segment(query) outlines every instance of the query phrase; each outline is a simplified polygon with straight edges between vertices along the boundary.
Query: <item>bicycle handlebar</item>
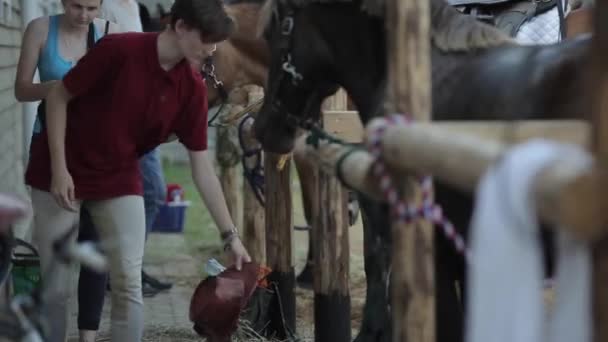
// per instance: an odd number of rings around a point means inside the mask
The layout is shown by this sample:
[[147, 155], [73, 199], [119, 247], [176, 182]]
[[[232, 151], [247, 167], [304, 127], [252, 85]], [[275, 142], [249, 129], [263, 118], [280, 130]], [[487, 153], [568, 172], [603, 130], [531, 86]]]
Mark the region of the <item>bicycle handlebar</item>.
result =
[[79, 263], [86, 266], [91, 269], [99, 273], [107, 272], [107, 261], [104, 255], [98, 252], [93, 242], [87, 241], [76, 244], [77, 243], [70, 243], [64, 251], [64, 255], [71, 260]]
[[93, 243], [89, 241], [80, 243], [74, 242], [76, 233], [78, 232], [78, 225], [74, 225], [71, 229], [53, 243], [53, 249], [58, 259], [65, 263], [78, 262], [100, 273], [107, 271], [107, 264], [105, 256], [98, 252]]

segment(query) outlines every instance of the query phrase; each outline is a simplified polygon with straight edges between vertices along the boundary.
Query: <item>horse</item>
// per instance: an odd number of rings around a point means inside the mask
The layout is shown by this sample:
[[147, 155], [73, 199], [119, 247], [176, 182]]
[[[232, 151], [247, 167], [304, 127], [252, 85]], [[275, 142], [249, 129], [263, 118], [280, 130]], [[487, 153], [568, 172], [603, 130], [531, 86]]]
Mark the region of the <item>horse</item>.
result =
[[[265, 100], [254, 125], [257, 137], [265, 149], [275, 153], [286, 153], [293, 148], [297, 130], [309, 120], [318, 121], [322, 101], [341, 87], [345, 89], [356, 106], [363, 125], [383, 113], [387, 76], [386, 37], [383, 0], [325, 0], [319, 3], [312, 0], [268, 0], [265, 4], [261, 29], [272, 50], [271, 62]], [[442, 0], [431, 0], [432, 120], [505, 120], [567, 118], [582, 118], [590, 112], [585, 69], [589, 61], [590, 36], [586, 35], [554, 44], [539, 46], [521, 46], [506, 34], [491, 26], [459, 12]], [[361, 194], [359, 198], [364, 226], [365, 268], [368, 288], [363, 320], [357, 341], [391, 341], [391, 330], [386, 287], [391, 244], [388, 206], [373, 201]], [[435, 260], [437, 296], [437, 341], [462, 341], [463, 299], [454, 290], [454, 280], [464, 289], [464, 262], [440, 233], [435, 235]], [[441, 183], [436, 183], [436, 200], [465, 237], [473, 207], [473, 197]]]
[[[268, 69], [270, 58], [270, 50], [265, 40], [256, 35], [259, 13], [262, 6], [262, 1], [240, 0], [231, 0], [226, 2], [225, 11], [236, 21], [236, 30], [228, 39], [218, 44], [212, 58], [218, 80], [222, 82], [224, 90], [228, 93], [238, 88], [248, 85], [256, 85], [262, 87], [266, 86]], [[222, 98], [218, 90], [211, 81], [207, 78], [209, 107], [220, 104]]]

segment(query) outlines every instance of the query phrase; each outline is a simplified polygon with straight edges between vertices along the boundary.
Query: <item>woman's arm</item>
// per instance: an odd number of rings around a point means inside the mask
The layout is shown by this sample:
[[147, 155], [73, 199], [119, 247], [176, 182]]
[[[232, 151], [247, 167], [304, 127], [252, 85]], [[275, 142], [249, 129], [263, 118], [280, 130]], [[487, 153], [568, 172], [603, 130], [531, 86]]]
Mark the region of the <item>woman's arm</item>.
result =
[[48, 18], [37, 18], [28, 24], [23, 38], [14, 86], [15, 90], [15, 98], [21, 102], [28, 102], [41, 100], [45, 98], [51, 88], [57, 81], [52, 81], [41, 83], [32, 83], [37, 66], [43, 42], [48, 32]]

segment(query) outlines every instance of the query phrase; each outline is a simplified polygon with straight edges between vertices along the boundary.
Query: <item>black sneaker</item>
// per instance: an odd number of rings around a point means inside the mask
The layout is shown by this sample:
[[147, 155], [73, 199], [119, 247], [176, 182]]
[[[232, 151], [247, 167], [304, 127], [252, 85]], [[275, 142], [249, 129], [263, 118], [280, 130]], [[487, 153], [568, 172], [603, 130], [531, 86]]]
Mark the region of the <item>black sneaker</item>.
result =
[[[149, 283], [142, 281], [142, 293], [143, 297], [152, 297], [162, 291], [158, 289], [153, 287]], [[111, 293], [111, 289], [109, 281], [106, 286], [106, 290]]]
[[148, 298], [153, 297], [159, 293], [162, 291], [153, 287], [148, 283], [144, 282], [142, 282], [142, 293], [143, 297]]
[[173, 284], [168, 282], [162, 282], [155, 278], [149, 275], [144, 271], [142, 269], [142, 284], [147, 284], [154, 288], [158, 290], [167, 290], [172, 288]]

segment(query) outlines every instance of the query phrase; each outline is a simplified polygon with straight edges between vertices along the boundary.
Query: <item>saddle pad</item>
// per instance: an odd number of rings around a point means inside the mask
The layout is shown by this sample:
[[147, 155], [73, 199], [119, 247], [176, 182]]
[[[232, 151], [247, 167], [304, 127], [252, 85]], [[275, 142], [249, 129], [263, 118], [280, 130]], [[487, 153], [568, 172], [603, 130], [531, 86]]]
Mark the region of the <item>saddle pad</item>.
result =
[[[526, 45], [539, 44], [552, 44], [560, 41], [560, 28], [559, 13], [557, 7], [555, 7], [550, 10], [532, 18], [521, 26], [515, 37], [518, 43]], [[569, 8], [565, 8], [565, 17], [567, 14]]]

